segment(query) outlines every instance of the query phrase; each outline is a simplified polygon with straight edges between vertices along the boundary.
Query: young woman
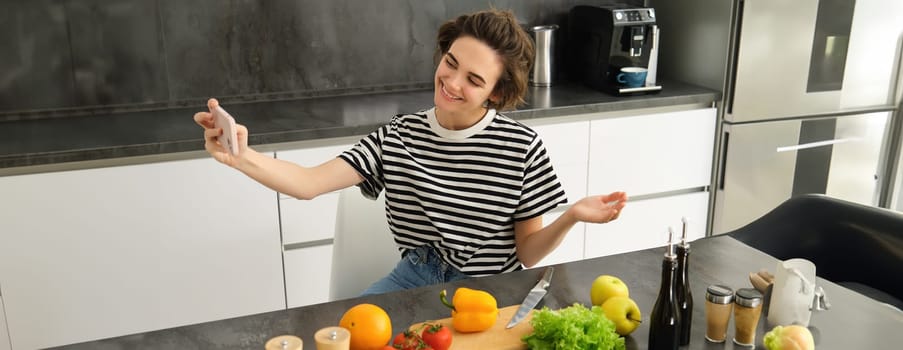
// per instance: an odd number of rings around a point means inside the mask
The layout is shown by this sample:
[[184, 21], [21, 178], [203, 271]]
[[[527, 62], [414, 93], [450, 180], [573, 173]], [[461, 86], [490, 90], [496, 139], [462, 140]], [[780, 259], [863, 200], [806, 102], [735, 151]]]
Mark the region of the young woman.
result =
[[[205, 129], [206, 149], [215, 159], [238, 170], [276, 191], [302, 199], [311, 199], [321, 194], [357, 185], [365, 196], [375, 198], [385, 190], [387, 219], [396, 243], [402, 253], [402, 259], [391, 273], [370, 287], [365, 295], [517, 270], [534, 265], [558, 246], [569, 229], [578, 222], [603, 223], [616, 219], [627, 201], [626, 193], [620, 192], [583, 198], [566, 210], [558, 219], [545, 227], [541, 215], [567, 201], [539, 135], [528, 127], [498, 113], [522, 103], [534, 54], [532, 41], [509, 11], [488, 10], [460, 16], [443, 24], [439, 29], [434, 82], [434, 108], [415, 113], [395, 116], [390, 122], [359, 141], [353, 148], [318, 166], [307, 168], [260, 154], [247, 146], [248, 129], [238, 124], [239, 153], [233, 156], [215, 140], [223, 131], [213, 126], [211, 113], [199, 112], [193, 118]], [[211, 99], [207, 105], [212, 111], [218, 101]]]

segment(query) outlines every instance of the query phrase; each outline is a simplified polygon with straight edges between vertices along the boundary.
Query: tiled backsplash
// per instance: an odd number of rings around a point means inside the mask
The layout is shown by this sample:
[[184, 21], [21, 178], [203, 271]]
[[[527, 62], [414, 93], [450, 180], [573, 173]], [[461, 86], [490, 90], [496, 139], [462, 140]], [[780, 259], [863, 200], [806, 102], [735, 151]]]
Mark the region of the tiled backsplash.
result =
[[[499, 1], [475, 0], [129, 0], [13, 0], [0, 2], [0, 77], [0, 120], [21, 119], [28, 116], [76, 114], [80, 111], [167, 107], [199, 104], [212, 95], [223, 99], [264, 99], [332, 93], [428, 87], [432, 77], [436, 29], [444, 21], [456, 15], [490, 7], [513, 10], [524, 25], [562, 23], [571, 7], [578, 4], [607, 4], [615, 0], [580, 1], [572, 0], [521, 0]], [[619, 1], [642, 6], [643, 0]]]

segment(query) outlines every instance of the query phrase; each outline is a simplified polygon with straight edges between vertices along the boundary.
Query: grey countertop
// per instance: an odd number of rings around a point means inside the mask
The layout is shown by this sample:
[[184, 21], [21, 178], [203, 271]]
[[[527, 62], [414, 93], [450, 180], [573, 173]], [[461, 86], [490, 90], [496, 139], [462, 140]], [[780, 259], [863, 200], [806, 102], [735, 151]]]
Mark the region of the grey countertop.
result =
[[[297, 335], [303, 339], [306, 348], [314, 348], [313, 334], [320, 328], [337, 325], [340, 318], [347, 309], [359, 303], [372, 303], [385, 309], [390, 316], [395, 333], [413, 323], [449, 317], [449, 311], [438, 300], [438, 292], [444, 288], [451, 294], [460, 286], [488, 291], [496, 297], [500, 307], [519, 304], [530, 289], [542, 275], [543, 269], [539, 268], [465, 280], [378, 295], [341, 300], [320, 304], [89, 342], [61, 347], [69, 349], [261, 349], [268, 339], [283, 334]], [[646, 349], [649, 330], [648, 322], [660, 285], [663, 247], [644, 250], [556, 265], [548, 293], [539, 305], [555, 309], [566, 307], [576, 303], [590, 305], [589, 291], [593, 280], [599, 275], [608, 274], [620, 277], [630, 288], [630, 296], [640, 307], [644, 322], [625, 339], [627, 349]], [[903, 332], [899, 332], [903, 319], [903, 314], [869, 298], [819, 277], [818, 282], [831, 298], [832, 309], [812, 313], [809, 329], [814, 333], [817, 349], [894, 349], [903, 341]], [[723, 235], [693, 241], [690, 259], [690, 279], [693, 301], [691, 340], [687, 349], [745, 349], [728, 341], [720, 345], [704, 341], [705, 324], [704, 299], [706, 286], [713, 284], [727, 285], [734, 289], [749, 288], [748, 273], [764, 268], [774, 269], [778, 260], [729, 236]], [[762, 348], [762, 335], [773, 327], [762, 317], [757, 328], [757, 348]], [[734, 336], [733, 325], [727, 335]]]
[[[23, 167], [31, 167], [66, 163], [173, 154], [203, 150], [202, 132], [191, 117], [205, 106], [116, 113], [92, 114], [74, 117], [35, 118], [0, 122], [0, 170]], [[432, 89], [274, 101], [222, 104], [240, 123], [246, 125], [250, 131], [249, 144], [253, 146], [342, 137], [367, 134], [385, 123], [396, 113], [415, 112], [432, 106]], [[527, 105], [504, 114], [519, 120], [690, 104], [710, 104], [719, 97], [719, 92], [675, 81], [664, 81], [661, 93], [624, 97], [616, 97], [573, 83], [565, 83], [547, 88], [532, 87], [527, 96]]]

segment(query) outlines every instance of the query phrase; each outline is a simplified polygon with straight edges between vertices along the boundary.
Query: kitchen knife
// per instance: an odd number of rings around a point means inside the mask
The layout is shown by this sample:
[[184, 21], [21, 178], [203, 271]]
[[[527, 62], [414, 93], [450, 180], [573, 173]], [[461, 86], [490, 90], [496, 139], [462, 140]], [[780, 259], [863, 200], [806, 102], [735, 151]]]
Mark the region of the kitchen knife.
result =
[[542, 278], [530, 291], [523, 302], [520, 306], [507, 325], [506, 328], [510, 329], [522, 321], [547, 293], [547, 289], [549, 285], [554, 271], [553, 267], [547, 267]]

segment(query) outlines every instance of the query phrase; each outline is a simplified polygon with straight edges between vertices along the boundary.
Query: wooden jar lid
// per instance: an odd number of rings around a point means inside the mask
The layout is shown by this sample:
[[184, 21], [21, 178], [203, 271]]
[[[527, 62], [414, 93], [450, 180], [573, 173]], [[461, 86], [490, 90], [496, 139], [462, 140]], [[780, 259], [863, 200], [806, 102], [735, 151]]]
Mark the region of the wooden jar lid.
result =
[[283, 335], [272, 338], [266, 342], [265, 346], [265, 350], [303, 350], [303, 342], [301, 338], [291, 335]]
[[319, 330], [315, 333], [314, 338], [317, 346], [317, 350], [348, 350], [350, 345], [350, 333], [347, 329], [340, 327], [327, 327]]

